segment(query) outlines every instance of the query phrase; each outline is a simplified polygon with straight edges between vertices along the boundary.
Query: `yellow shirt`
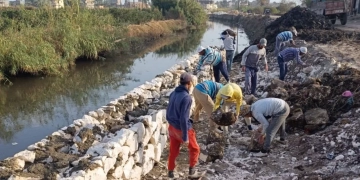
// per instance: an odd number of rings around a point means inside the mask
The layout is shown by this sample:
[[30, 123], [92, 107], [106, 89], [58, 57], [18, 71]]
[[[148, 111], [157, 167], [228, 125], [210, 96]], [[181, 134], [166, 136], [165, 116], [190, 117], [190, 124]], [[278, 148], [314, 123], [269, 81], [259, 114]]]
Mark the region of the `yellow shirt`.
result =
[[231, 102], [236, 103], [236, 115], [239, 115], [240, 113], [240, 107], [242, 104], [242, 99], [243, 97], [241, 88], [236, 84], [234, 83], [229, 83], [220, 89], [216, 96], [216, 100], [215, 102], [214, 109], [212, 110], [216, 110], [220, 105], [222, 99], [221, 95], [224, 95], [230, 97], [230, 98], [224, 101], [228, 102]]

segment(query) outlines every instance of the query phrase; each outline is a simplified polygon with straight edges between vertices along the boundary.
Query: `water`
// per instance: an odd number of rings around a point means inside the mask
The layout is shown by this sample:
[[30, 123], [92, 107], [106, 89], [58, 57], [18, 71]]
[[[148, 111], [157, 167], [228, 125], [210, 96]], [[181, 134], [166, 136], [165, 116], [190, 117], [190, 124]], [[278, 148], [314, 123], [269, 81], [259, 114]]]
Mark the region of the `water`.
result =
[[[108, 59], [102, 62], [78, 62], [76, 67], [61, 77], [24, 77], [11, 79], [13, 86], [1, 86], [0, 91], [0, 159], [12, 156], [16, 153], [27, 148], [31, 144], [35, 143], [60, 128], [71, 124], [73, 120], [78, 119], [91, 110], [95, 110], [145, 82], [150, 80], [176, 63], [196, 53], [196, 47], [200, 44], [204, 46], [222, 46], [222, 41], [218, 39], [222, 31], [230, 27], [219, 23], [209, 23], [210, 25], [206, 31], [199, 31], [190, 35], [186, 38], [173, 37], [161, 40], [144, 50], [138, 51], [130, 57], [121, 56]], [[239, 52], [248, 44], [248, 40], [245, 34], [239, 34]]]

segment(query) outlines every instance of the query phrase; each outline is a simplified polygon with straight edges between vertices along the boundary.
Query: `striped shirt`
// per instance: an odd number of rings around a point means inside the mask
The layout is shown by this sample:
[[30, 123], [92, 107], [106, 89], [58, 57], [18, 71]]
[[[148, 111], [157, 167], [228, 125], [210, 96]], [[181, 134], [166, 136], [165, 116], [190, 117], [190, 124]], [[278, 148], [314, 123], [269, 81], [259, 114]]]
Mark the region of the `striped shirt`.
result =
[[291, 31], [285, 31], [280, 33], [276, 36], [279, 38], [283, 40], [284, 41], [292, 40], [293, 39], [293, 35]]
[[208, 81], [205, 81], [196, 85], [195, 88], [199, 90], [201, 92], [210, 96], [213, 100], [215, 99], [218, 92], [223, 86], [223, 84], [219, 83], [210, 80], [206, 80]]
[[297, 62], [298, 63], [303, 65], [304, 63], [301, 59], [300, 53], [300, 49], [299, 48], [295, 48], [289, 47], [290, 48], [285, 48], [284, 50], [279, 53], [279, 56], [284, 60], [282, 61], [287, 62], [295, 59]]
[[222, 60], [222, 57], [220, 51], [216, 50], [212, 48], [209, 47], [205, 49], [205, 55], [201, 56], [201, 59], [200, 59], [196, 68], [196, 70], [200, 70], [200, 68], [204, 65], [210, 65], [215, 66], [219, 64]]

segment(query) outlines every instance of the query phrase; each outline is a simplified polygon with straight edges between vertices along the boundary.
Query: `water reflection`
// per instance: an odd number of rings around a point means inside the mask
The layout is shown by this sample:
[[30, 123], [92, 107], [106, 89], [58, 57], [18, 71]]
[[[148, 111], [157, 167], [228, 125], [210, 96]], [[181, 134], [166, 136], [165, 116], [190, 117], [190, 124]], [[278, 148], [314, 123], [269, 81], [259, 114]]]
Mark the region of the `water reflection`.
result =
[[[24, 149], [29, 145], [36, 142], [60, 128], [72, 123], [74, 119], [80, 118], [89, 111], [94, 110], [147, 81], [169, 68], [175, 63], [195, 53], [196, 48], [199, 44], [208, 45], [218, 45], [222, 43], [218, 38], [222, 30], [229, 27], [218, 23], [213, 23], [208, 30], [195, 31], [185, 36], [175, 36], [161, 39], [146, 47], [131, 54], [126, 56], [122, 55], [117, 57], [106, 59], [105, 61], [83, 62], [78, 62], [76, 68], [66, 73], [61, 77], [52, 77], [32, 78], [28, 77], [16, 78], [12, 78], [13, 86], [1, 86], [0, 91], [0, 159], [3, 159], [15, 153]], [[16, 142], [18, 145], [11, 145]]]

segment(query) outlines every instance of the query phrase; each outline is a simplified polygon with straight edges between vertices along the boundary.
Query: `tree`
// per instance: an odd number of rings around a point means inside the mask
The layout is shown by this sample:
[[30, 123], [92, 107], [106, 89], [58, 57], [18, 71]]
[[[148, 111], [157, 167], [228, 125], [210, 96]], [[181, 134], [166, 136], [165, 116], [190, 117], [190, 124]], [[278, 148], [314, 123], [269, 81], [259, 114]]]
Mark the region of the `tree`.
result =
[[155, 7], [159, 8], [165, 16], [165, 13], [169, 10], [171, 9], [169, 8], [175, 8], [177, 4], [177, 0], [152, 0], [152, 5]]
[[302, 1], [302, 5], [307, 7], [310, 8], [312, 4], [312, 0], [302, 0], [301, 3]]

